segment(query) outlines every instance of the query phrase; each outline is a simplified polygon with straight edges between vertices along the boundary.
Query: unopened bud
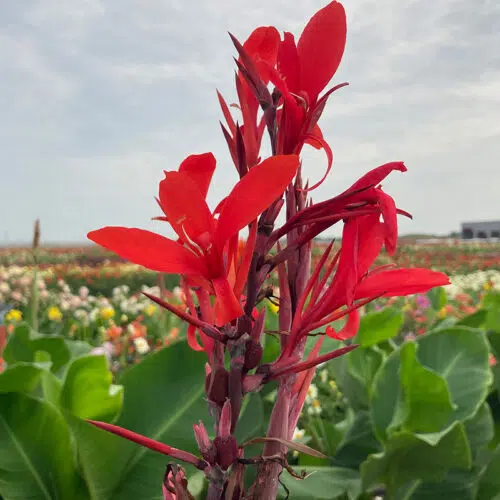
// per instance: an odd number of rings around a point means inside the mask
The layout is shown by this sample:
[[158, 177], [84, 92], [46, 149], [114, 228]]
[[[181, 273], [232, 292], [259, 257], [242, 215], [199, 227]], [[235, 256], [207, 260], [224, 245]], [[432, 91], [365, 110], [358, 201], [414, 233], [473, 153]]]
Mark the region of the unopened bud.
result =
[[200, 421], [199, 424], [194, 424], [193, 428], [198, 447], [203, 458], [212, 465], [214, 464], [216, 457], [216, 451], [214, 446], [210, 440], [205, 427], [202, 421]]
[[251, 339], [246, 343], [245, 359], [243, 367], [244, 371], [248, 371], [258, 366], [262, 358], [263, 350], [262, 346], [258, 343]]
[[217, 451], [216, 460], [219, 466], [224, 470], [230, 467], [238, 456], [238, 447], [235, 437], [231, 435], [225, 437], [217, 436], [214, 440], [214, 444]]
[[229, 436], [231, 432], [232, 407], [229, 399], [227, 399], [224, 404], [222, 410], [220, 418], [219, 423], [217, 434], [218, 437], [224, 438]]
[[206, 392], [208, 399], [222, 406], [227, 397], [228, 393], [228, 372], [222, 367], [218, 367], [207, 376], [205, 382], [205, 386]]

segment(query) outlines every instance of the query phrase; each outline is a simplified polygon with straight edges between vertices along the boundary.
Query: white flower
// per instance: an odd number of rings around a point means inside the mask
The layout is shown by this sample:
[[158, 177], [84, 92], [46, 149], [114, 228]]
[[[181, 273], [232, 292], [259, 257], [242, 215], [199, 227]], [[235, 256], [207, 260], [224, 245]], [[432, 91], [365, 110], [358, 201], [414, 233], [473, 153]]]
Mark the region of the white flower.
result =
[[320, 378], [322, 382], [322, 383], [326, 383], [328, 380], [328, 370], [324, 369], [319, 373]]
[[84, 286], [81, 286], [79, 289], [79, 295], [81, 299], [85, 299], [87, 298], [89, 294], [89, 290], [88, 287]]
[[303, 439], [305, 434], [305, 430], [301, 429], [297, 428], [295, 428], [292, 439], [292, 441], [299, 440]]
[[8, 293], [10, 291], [10, 287], [8, 283], [4, 282], [3, 282], [1, 283], [0, 284], [0, 292], [4, 293]]
[[320, 415], [322, 411], [322, 408], [319, 400], [318, 399], [314, 399], [311, 403], [309, 407], [308, 405], [307, 411], [309, 415]]
[[311, 404], [314, 399], [315, 401], [318, 395], [318, 390], [315, 384], [311, 384], [308, 389], [306, 398], [306, 402], [307, 404]]
[[139, 338], [134, 339], [134, 344], [136, 349], [139, 354], [145, 354], [150, 351], [150, 347], [147, 341], [142, 337], [137, 337]]

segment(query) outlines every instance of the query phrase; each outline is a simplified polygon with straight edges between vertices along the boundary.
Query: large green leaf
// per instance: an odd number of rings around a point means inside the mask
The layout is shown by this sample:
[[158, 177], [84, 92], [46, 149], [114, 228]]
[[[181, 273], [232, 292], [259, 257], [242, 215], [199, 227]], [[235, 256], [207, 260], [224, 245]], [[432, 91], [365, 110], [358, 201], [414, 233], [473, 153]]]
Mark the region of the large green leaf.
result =
[[494, 437], [494, 424], [491, 410], [488, 404], [484, 403], [473, 417], [465, 422], [465, 428], [473, 456], [475, 456], [487, 445], [491, 442]]
[[7, 500], [44, 500], [85, 498], [82, 484], [76, 472], [75, 453], [70, 437], [68, 426], [61, 415], [52, 405], [19, 393], [0, 394], [0, 495]]
[[500, 493], [500, 446], [498, 446], [493, 453], [489, 462], [481, 477], [480, 482], [477, 500], [495, 500]]
[[[350, 500], [356, 500], [361, 492], [361, 483], [359, 473], [352, 469], [336, 467], [316, 467], [301, 467], [295, 471], [299, 473], [303, 470], [311, 475], [302, 481], [294, 478], [284, 471], [280, 477], [280, 481], [285, 485], [289, 492], [290, 498], [294, 500], [327, 499], [347, 498]], [[281, 488], [282, 496], [284, 490]]]
[[404, 316], [401, 309], [389, 307], [377, 312], [372, 312], [367, 314], [361, 318], [360, 325], [357, 335], [356, 340], [361, 346], [366, 347], [372, 346], [390, 339], [394, 337], [399, 333], [404, 321]]
[[431, 370], [422, 366], [417, 359], [417, 345], [414, 341], [403, 344], [400, 352], [401, 362], [401, 371], [400, 375], [404, 393], [405, 407], [405, 416], [404, 425], [405, 429], [418, 433], [430, 433], [440, 431], [449, 420], [454, 408], [446, 382], [443, 377]]
[[384, 354], [376, 348], [364, 348], [360, 347], [349, 353], [345, 358], [348, 373], [361, 384], [363, 388], [364, 398], [366, 402], [366, 407], [369, 407], [369, 398], [374, 378], [384, 359]]
[[421, 364], [439, 374], [446, 380], [454, 406], [452, 420], [466, 420], [475, 415], [487, 396], [492, 379], [492, 374], [489, 365], [489, 349], [485, 334], [480, 330], [464, 327], [453, 327], [425, 335], [419, 338], [417, 357]]
[[88, 355], [73, 360], [69, 366], [63, 384], [60, 396], [61, 406], [76, 416], [85, 419], [101, 420], [108, 422], [114, 420], [121, 410], [123, 399], [123, 387], [112, 383], [112, 375], [108, 368], [108, 362], [105, 356]]
[[386, 444], [383, 452], [369, 457], [361, 466], [361, 473], [365, 489], [380, 483], [386, 484], [389, 491], [393, 494], [402, 486], [414, 480], [433, 481], [440, 481], [451, 468], [468, 469], [471, 464], [470, 452], [463, 424], [457, 423], [445, 432], [430, 434], [416, 434], [406, 431], [397, 432], [392, 435]]
[[399, 425], [404, 417], [404, 409], [402, 388], [399, 380], [400, 360], [400, 351], [396, 350], [388, 356], [375, 376], [372, 387], [371, 400], [371, 416], [375, 433], [378, 439], [383, 442], [387, 440], [390, 429]]
[[7, 364], [13, 364], [19, 362], [35, 362], [37, 351], [44, 351], [49, 354], [52, 364], [52, 371], [56, 373], [70, 360], [70, 351], [64, 337], [56, 335], [46, 335], [40, 334], [32, 330], [28, 324], [24, 323], [19, 325], [9, 337], [3, 356]]
[[[192, 425], [203, 419], [208, 430], [213, 426], [207, 418], [207, 406], [204, 400], [204, 355], [194, 352], [184, 343], [179, 343], [151, 355], [125, 373], [120, 381], [124, 388], [124, 399], [122, 412], [116, 424], [149, 437], [188, 451], [196, 452], [196, 444], [193, 433]], [[93, 500], [123, 500], [140, 498], [145, 500], [158, 498], [161, 493], [161, 479], [169, 458], [153, 452], [100, 430], [80, 420], [70, 418], [71, 424], [79, 446], [79, 457]]]
[[360, 464], [370, 455], [381, 451], [381, 446], [374, 434], [371, 420], [370, 413], [366, 411], [360, 411], [356, 413], [354, 421], [345, 434], [337, 449], [334, 459], [334, 465], [351, 468], [359, 468]]
[[431, 500], [442, 499], [465, 500], [476, 500], [479, 473], [475, 470], [469, 471], [459, 470], [454, 470], [447, 473], [442, 480], [438, 482], [418, 483], [411, 493], [411, 496], [403, 497], [413, 500]]
[[[377, 437], [382, 441], [386, 440], [392, 431], [397, 431], [404, 424], [411, 430], [429, 432], [433, 432], [450, 425], [455, 421], [464, 421], [474, 417], [486, 398], [492, 378], [489, 362], [489, 351], [484, 332], [466, 327], [453, 327], [430, 333], [419, 338], [416, 343], [405, 343], [385, 360], [375, 377], [372, 388], [371, 401], [372, 419]], [[450, 400], [446, 397], [446, 387], [449, 392]], [[452, 406], [451, 412], [449, 406], [450, 402]]]
[[9, 366], [4, 372], [0, 373], [0, 393], [18, 392], [31, 393], [40, 383], [41, 376], [46, 369], [50, 369], [50, 364], [48, 365], [41, 363], [29, 363], [21, 362], [14, 365]]

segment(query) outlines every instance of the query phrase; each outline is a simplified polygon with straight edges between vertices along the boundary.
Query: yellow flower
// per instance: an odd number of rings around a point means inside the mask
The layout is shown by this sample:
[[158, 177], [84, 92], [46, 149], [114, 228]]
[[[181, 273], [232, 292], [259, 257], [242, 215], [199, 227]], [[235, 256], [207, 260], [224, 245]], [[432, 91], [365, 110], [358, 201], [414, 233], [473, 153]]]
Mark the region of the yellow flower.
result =
[[277, 314], [279, 310], [279, 306], [271, 302], [270, 303], [269, 301], [268, 306], [269, 309], [272, 313]]
[[49, 320], [59, 322], [62, 320], [63, 315], [60, 309], [56, 306], [51, 306], [48, 310], [47, 314], [49, 319]]
[[486, 291], [490, 291], [493, 287], [491, 282], [489, 281], [488, 281], [483, 284], [483, 290]]
[[5, 316], [5, 320], [8, 322], [20, 322], [22, 319], [22, 313], [20, 310], [16, 309], [11, 309]]
[[338, 389], [338, 387], [335, 381], [334, 380], [330, 380], [329, 383], [330, 387], [333, 391], [337, 391]]
[[151, 316], [155, 313], [157, 308], [155, 304], [149, 304], [144, 310], [144, 311], [147, 316]]
[[437, 316], [440, 319], [444, 319], [447, 315], [447, 310], [446, 306], [444, 306], [438, 311]]
[[102, 320], [108, 320], [114, 317], [115, 313], [114, 309], [111, 307], [103, 307], [105, 308], [101, 308], [99, 313]]

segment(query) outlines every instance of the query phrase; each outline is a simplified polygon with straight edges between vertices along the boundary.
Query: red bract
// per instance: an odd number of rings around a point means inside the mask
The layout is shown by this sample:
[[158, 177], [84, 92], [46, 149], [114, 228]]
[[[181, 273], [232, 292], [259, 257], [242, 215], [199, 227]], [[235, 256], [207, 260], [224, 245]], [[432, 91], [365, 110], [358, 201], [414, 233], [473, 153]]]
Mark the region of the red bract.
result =
[[[214, 217], [205, 200], [207, 179], [211, 177], [211, 169], [206, 167], [206, 163], [212, 161], [208, 155], [202, 158], [200, 169], [186, 166], [178, 172], [166, 172], [165, 178], [160, 184], [160, 204], [169, 222], [179, 237], [179, 243], [143, 229], [119, 227], [106, 227], [88, 234], [89, 239], [126, 259], [152, 270], [165, 273], [179, 273], [200, 280], [200, 284], [210, 289], [217, 299], [216, 310], [217, 314], [216, 323], [220, 325], [227, 323], [241, 315], [243, 311], [228, 279], [228, 274], [231, 262], [227, 261], [227, 244], [242, 229], [253, 221], [281, 195], [295, 175], [299, 164], [297, 155], [271, 157], [251, 169], [245, 177], [239, 181], [225, 200], [218, 219]], [[266, 189], [261, 189], [265, 181]]]

